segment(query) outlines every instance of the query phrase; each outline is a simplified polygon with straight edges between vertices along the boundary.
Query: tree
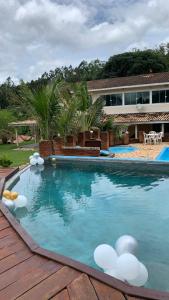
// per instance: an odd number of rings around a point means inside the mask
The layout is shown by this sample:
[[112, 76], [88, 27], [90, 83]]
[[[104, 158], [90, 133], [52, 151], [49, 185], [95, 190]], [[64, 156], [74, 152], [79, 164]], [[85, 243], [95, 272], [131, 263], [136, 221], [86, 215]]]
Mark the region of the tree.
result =
[[21, 91], [21, 95], [20, 96], [22, 105], [27, 107], [27, 109], [29, 112], [31, 117], [35, 118], [37, 120], [40, 131], [40, 134], [43, 139], [49, 139], [52, 133], [54, 118], [56, 117], [58, 109], [59, 109], [58, 98], [58, 86], [56, 81], [53, 81], [49, 83], [50, 84], [40, 86], [36, 89], [32, 90], [26, 85], [23, 86]]
[[160, 53], [160, 51], [152, 50], [145, 50], [143, 51], [137, 50], [133, 52], [128, 52], [121, 54], [115, 55], [109, 58], [108, 62], [106, 63], [102, 73], [101, 76], [102, 78], [119, 77], [134, 75], [144, 74], [152, 72], [163, 72], [168, 70], [167, 62], [165, 57], [164, 54]]
[[79, 132], [89, 130], [93, 127], [96, 127], [101, 123], [103, 105], [104, 105], [103, 101], [99, 100], [92, 104], [92, 100], [88, 93], [86, 83], [79, 83], [75, 84], [67, 85], [63, 84], [62, 89], [60, 89], [60, 109], [56, 118], [56, 128], [58, 133], [66, 139], [66, 135], [72, 134], [75, 135]]
[[12, 112], [8, 110], [2, 109], [4, 110], [0, 110], [0, 140], [1, 138], [3, 143], [7, 143], [8, 138], [13, 134], [13, 130], [9, 127], [8, 126], [9, 123], [15, 121], [15, 118]]

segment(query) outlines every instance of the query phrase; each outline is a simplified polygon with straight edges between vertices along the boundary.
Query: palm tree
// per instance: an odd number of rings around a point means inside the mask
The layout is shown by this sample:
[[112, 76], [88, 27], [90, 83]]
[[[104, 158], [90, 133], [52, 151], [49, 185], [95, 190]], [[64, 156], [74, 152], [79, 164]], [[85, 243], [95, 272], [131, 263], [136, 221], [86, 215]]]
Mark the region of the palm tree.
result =
[[60, 109], [56, 118], [55, 127], [58, 132], [62, 136], [66, 139], [66, 136], [71, 134], [75, 135], [79, 132], [90, 130], [93, 127], [97, 127], [101, 121], [103, 105], [103, 101], [97, 101], [94, 103], [92, 103], [92, 100], [88, 93], [85, 83], [80, 83], [76, 84], [69, 84], [69, 86], [64, 84], [59, 88], [60, 96], [59, 95], [60, 103]]
[[53, 81], [49, 83], [50, 84], [40, 86], [35, 90], [31, 90], [27, 85], [23, 85], [23, 87], [21, 93], [22, 105], [27, 106], [27, 110], [29, 110], [29, 115], [37, 120], [40, 132], [40, 136], [44, 139], [48, 139], [52, 134], [55, 116], [56, 116], [59, 110], [59, 103], [58, 94], [59, 96], [58, 86], [57, 82]]
[[102, 99], [96, 100], [93, 104], [91, 96], [88, 94], [87, 87], [85, 83], [80, 83], [82, 84], [75, 84], [73, 87], [73, 100], [78, 103], [77, 104], [76, 123], [76, 127], [79, 131], [84, 132], [82, 131], [87, 131], [94, 127], [98, 127], [100, 125], [103, 114], [103, 110], [104, 102]]
[[71, 134], [75, 135], [79, 132], [89, 130], [93, 127], [97, 127], [101, 121], [103, 105], [103, 101], [99, 100], [93, 103], [91, 98], [88, 93], [87, 88], [85, 83], [68, 84], [63, 82], [52, 81], [46, 85], [42, 85], [35, 90], [31, 90], [27, 85], [24, 85], [22, 89], [22, 104], [27, 107], [27, 110], [29, 110], [29, 115], [33, 117], [37, 120], [40, 131], [41, 137], [44, 139], [48, 139], [55, 135], [60, 134], [66, 140], [66, 136]]

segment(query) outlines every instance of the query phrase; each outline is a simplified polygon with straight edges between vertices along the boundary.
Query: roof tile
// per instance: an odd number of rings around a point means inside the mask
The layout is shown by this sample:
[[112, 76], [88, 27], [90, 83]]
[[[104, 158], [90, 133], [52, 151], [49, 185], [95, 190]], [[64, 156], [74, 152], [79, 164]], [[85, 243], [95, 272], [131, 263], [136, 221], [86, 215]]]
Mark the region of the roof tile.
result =
[[87, 82], [88, 88], [89, 91], [93, 90], [111, 88], [129, 86], [152, 84], [165, 83], [169, 83], [169, 72], [163, 72], [159, 73], [152, 73], [134, 76], [123, 77], [119, 77], [106, 79], [97, 80], [89, 81]]
[[[115, 114], [111, 115], [114, 119], [114, 122], [117, 124], [126, 124], [131, 123], [135, 124], [140, 123], [159, 122], [164, 122], [168, 121], [169, 123], [169, 112], [160, 112], [156, 113], [158, 112], [154, 113], [142, 113], [124, 114]], [[107, 115], [106, 114], [106, 118], [110, 117], [110, 115]]]

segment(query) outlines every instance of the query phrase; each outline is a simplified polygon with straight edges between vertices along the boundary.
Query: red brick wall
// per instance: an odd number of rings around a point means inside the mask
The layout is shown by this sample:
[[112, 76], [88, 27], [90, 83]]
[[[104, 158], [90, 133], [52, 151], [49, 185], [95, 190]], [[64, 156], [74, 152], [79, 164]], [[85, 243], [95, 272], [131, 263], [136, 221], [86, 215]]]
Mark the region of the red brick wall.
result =
[[85, 133], [84, 132], [80, 132], [78, 135], [78, 145], [82, 147], [86, 146], [85, 145]]
[[63, 148], [63, 154], [69, 156], [89, 156], [96, 157], [100, 156], [100, 151], [99, 147], [98, 149], [94, 149], [76, 148], [72, 149], [74, 148], [70, 149], [72, 148], [69, 149]]
[[57, 139], [56, 137], [54, 141], [53, 139], [53, 154], [55, 155], [59, 155], [63, 153], [62, 150], [63, 144], [64, 146], [64, 142], [63, 138], [59, 137]]
[[71, 146], [69, 147], [73, 146], [71, 147], [76, 146], [76, 137], [74, 136], [67, 136], [66, 139], [66, 146]]
[[41, 141], [39, 144], [39, 150], [40, 156], [45, 157], [49, 156], [49, 155], [53, 154], [53, 148], [52, 141], [51, 141], [45, 140], [47, 141]]
[[109, 148], [109, 133], [105, 131], [104, 133], [104, 131], [102, 132], [101, 133], [101, 149], [105, 150]]
[[110, 130], [109, 133], [109, 144], [110, 146], [114, 146], [115, 144], [115, 137], [114, 132]]
[[123, 136], [123, 143], [124, 145], [128, 145], [129, 143], [129, 134], [127, 133], [126, 132]]
[[92, 135], [93, 139], [98, 140], [96, 139], [100, 139], [100, 129], [95, 129], [94, 131], [93, 129], [93, 134]]

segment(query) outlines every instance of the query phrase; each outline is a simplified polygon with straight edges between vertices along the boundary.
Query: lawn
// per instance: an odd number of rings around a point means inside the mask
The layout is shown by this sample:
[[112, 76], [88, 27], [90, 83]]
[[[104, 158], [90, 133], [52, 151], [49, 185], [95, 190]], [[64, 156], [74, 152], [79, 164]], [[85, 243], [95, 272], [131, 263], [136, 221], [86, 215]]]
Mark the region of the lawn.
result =
[[[0, 145], [0, 157], [4, 155], [6, 156], [13, 162], [11, 166], [18, 166], [23, 165], [29, 162], [29, 156], [32, 155], [33, 151], [34, 152], [36, 151], [26, 150], [14, 150], [17, 148], [16, 145], [6, 144], [8, 145]], [[22, 146], [26, 144], [28, 144], [28, 142], [25, 142], [20, 145]]]

